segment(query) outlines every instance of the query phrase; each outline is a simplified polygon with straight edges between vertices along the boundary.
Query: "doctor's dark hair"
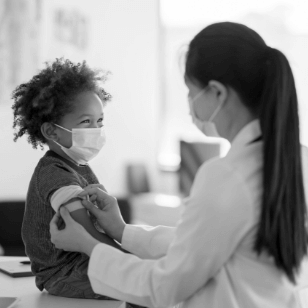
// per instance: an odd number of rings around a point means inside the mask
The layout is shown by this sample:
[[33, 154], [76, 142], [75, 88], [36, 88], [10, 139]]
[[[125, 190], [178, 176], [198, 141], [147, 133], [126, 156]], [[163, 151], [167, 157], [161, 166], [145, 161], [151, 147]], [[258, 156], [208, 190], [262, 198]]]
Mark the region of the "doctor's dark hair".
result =
[[41, 131], [41, 125], [45, 122], [51, 122], [56, 123], [65, 115], [73, 111], [74, 107], [72, 101], [76, 95], [86, 91], [92, 91], [97, 94], [104, 104], [111, 99], [111, 95], [104, 90], [101, 85], [106, 80], [109, 73], [102, 70], [95, 70], [90, 68], [84, 60], [82, 63], [74, 63], [67, 59], [60, 58], [51, 63], [46, 63], [46, 68], [42, 70], [29, 81], [18, 86], [14, 91], [12, 97], [14, 101], [12, 108], [14, 112], [14, 117], [13, 128], [17, 129], [14, 134], [14, 141], [26, 134], [28, 135], [28, 141], [35, 149], [39, 144], [43, 149], [43, 144], [47, 143]]
[[254, 250], [259, 254], [264, 251], [273, 257], [277, 268], [281, 269], [294, 284], [296, 283], [296, 274], [299, 269], [301, 261], [307, 253], [307, 247], [308, 237], [304, 222], [307, 218], [301, 162], [301, 153], [297, 96], [292, 72], [288, 61], [284, 55], [276, 49], [268, 47], [260, 36], [253, 30], [243, 25], [229, 22], [223, 22], [210, 25], [197, 34], [190, 43], [188, 51], [186, 55], [185, 78], [203, 88], [213, 79], [236, 91], [245, 105], [259, 118], [262, 132], [263, 148], [263, 195], [260, 220], [254, 245]]

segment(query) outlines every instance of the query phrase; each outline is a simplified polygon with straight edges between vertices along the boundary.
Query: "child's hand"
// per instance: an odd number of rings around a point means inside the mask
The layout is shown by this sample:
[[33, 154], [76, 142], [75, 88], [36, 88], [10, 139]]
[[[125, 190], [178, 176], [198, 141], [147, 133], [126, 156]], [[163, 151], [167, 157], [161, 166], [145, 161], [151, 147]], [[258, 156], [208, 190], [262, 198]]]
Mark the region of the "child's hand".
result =
[[[91, 253], [96, 244], [100, 243], [95, 239], [78, 223], [71, 217], [69, 211], [64, 207], [60, 207], [60, 213], [55, 214], [50, 223], [50, 227], [51, 241], [55, 246], [56, 248], [61, 249], [68, 251], [76, 251], [85, 253], [90, 256]], [[63, 230], [59, 230], [57, 225], [61, 216], [65, 223], [65, 227]]]
[[[96, 217], [98, 223], [109, 236], [113, 238], [121, 244], [123, 232], [125, 227], [125, 223], [121, 215], [116, 198], [110, 195], [105, 191], [99, 187], [95, 187], [86, 187], [83, 192], [79, 194], [79, 197], [90, 196], [91, 203], [89, 200], [82, 200], [83, 206], [92, 214]], [[97, 207], [92, 203], [96, 201]]]

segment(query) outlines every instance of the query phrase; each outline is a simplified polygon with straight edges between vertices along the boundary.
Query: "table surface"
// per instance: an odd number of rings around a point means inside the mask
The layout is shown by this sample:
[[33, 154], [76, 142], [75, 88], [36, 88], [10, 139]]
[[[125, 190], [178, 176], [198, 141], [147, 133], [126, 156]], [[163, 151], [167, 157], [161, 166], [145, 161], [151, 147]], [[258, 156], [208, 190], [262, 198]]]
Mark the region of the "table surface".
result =
[[[36, 287], [34, 277], [28, 277], [14, 278], [0, 272], [0, 297], [18, 297], [19, 301], [14, 306], [14, 308], [55, 308], [53, 307], [62, 308], [68, 308], [72, 307], [77, 308], [85, 308], [83, 307], [92, 308], [125, 308], [126, 304], [121, 301], [108, 301], [100, 300], [78, 299], [74, 299], [54, 296], [49, 294], [45, 291], [41, 292]], [[0, 257], [0, 262], [17, 260], [20, 261], [27, 260], [27, 257]]]

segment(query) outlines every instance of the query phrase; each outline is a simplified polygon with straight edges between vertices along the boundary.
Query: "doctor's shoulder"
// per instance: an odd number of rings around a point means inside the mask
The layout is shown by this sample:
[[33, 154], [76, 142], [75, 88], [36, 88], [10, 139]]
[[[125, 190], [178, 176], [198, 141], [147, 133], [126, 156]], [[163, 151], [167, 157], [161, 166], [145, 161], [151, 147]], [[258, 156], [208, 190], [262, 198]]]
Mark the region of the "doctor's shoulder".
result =
[[223, 217], [233, 217], [237, 215], [241, 216], [241, 221], [251, 225], [255, 218], [255, 214], [254, 200], [251, 196], [251, 184], [246, 182], [245, 174], [243, 174], [235, 167], [227, 163], [225, 159], [217, 159], [201, 166], [196, 176], [190, 192], [189, 199], [187, 204], [192, 210], [195, 209], [199, 213], [206, 213], [214, 219], [220, 220]]
[[230, 184], [234, 185], [241, 177], [236, 167], [231, 164], [229, 160], [224, 157], [216, 157], [218, 158], [213, 158], [206, 162], [201, 165], [196, 174], [192, 187], [191, 192], [205, 190], [214, 192], [212, 190], [223, 192], [223, 190], [227, 189]]

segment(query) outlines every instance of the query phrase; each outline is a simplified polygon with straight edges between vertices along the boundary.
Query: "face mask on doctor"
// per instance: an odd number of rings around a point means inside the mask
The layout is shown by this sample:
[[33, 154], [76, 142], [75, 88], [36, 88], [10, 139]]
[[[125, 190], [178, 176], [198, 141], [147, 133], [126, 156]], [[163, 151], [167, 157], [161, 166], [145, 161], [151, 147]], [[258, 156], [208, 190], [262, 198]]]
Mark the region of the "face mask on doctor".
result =
[[79, 164], [85, 164], [96, 156], [100, 151], [106, 142], [106, 138], [104, 129], [100, 128], [73, 128], [71, 131], [59, 125], [55, 124], [58, 127], [72, 133], [72, 145], [69, 149], [63, 146], [55, 141], [54, 142], [60, 146], [64, 153], [65, 153], [73, 160]]
[[201, 132], [205, 135], [209, 137], [220, 137], [220, 136], [217, 131], [215, 123], [213, 121], [216, 116], [221, 109], [223, 104], [223, 102], [220, 103], [214, 111], [208, 121], [205, 121], [198, 118], [194, 109], [194, 104], [198, 98], [202, 95], [203, 95], [206, 90], [204, 87], [195, 97], [192, 98], [188, 97], [189, 103], [190, 114], [192, 117], [193, 122]]

